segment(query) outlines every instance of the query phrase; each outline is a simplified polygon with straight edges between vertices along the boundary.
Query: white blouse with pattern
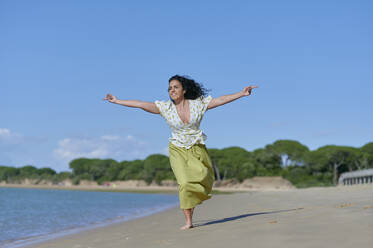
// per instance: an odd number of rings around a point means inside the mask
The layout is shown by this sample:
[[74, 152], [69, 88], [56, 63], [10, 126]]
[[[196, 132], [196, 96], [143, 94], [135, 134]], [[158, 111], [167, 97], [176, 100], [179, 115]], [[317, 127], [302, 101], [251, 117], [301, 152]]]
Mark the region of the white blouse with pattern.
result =
[[206, 97], [200, 97], [194, 100], [189, 99], [190, 117], [190, 122], [186, 125], [184, 124], [177, 113], [176, 106], [171, 100], [165, 101], [154, 101], [159, 110], [161, 115], [166, 121], [169, 126], [170, 126], [172, 135], [169, 139], [174, 145], [188, 149], [192, 147], [195, 144], [205, 144], [207, 137], [199, 128], [202, 118], [207, 109], [207, 107], [212, 99], [212, 96]]

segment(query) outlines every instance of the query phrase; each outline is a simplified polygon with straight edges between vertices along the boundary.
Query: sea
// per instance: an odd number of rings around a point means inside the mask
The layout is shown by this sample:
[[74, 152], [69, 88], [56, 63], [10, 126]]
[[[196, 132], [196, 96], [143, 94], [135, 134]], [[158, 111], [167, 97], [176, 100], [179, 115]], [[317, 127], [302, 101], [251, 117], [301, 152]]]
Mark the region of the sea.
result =
[[75, 233], [86, 230], [129, 220], [153, 214], [179, 205], [177, 194], [139, 193], [111, 192], [101, 192], [70, 190], [52, 189], [8, 188], [4, 187], [0, 188], [0, 248], [17, 248], [40, 242], [62, 236]]

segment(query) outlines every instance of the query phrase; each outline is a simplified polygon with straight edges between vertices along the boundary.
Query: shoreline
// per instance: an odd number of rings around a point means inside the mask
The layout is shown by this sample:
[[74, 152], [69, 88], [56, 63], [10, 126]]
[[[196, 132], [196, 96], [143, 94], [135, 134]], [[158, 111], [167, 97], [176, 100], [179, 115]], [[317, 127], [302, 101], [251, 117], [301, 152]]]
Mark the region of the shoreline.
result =
[[176, 207], [144, 217], [93, 229], [32, 245], [25, 247], [30, 248], [47, 248], [86, 247], [99, 248], [139, 247], [175, 247], [184, 248], [193, 246], [210, 248], [227, 246], [240, 248], [249, 246], [258, 247], [295, 247], [336, 247], [369, 246], [373, 241], [371, 230], [373, 223], [373, 185], [354, 185], [337, 187], [297, 189], [286, 191], [255, 191], [231, 194], [225, 194], [217, 195], [197, 206], [193, 220], [194, 228], [182, 231], [178, 228], [183, 225], [185, 220], [180, 209]]
[[[106, 192], [140, 193], [151, 194], [157, 193], [164, 194], [178, 194], [178, 190], [177, 187], [167, 186], [156, 186], [152, 185], [148, 186], [121, 187], [113, 188], [101, 185], [78, 185], [68, 186], [64, 185], [28, 184], [10, 184], [0, 183], [0, 188], [12, 188], [33, 189], [56, 190], [74, 190], [83, 191]], [[171, 208], [179, 209], [178, 204], [175, 206], [169, 206], [166, 208], [143, 214], [131, 217], [129, 219], [113, 220], [109, 220], [89, 226], [74, 227], [70, 229], [63, 230], [53, 233], [36, 236], [32, 236], [17, 240], [8, 244], [2, 244], [6, 247], [13, 247], [11, 248], [24, 247], [40, 244], [44, 242], [62, 238], [66, 236], [78, 234], [82, 232], [92, 230], [97, 228], [106, 227], [118, 223], [128, 222], [135, 219], [142, 218], [168, 210]], [[225, 194], [229, 194], [251, 191], [256, 191], [258, 190], [242, 189], [236, 189], [229, 187], [219, 187], [218, 189], [214, 188], [212, 194], [214, 195]]]
[[[185, 222], [181, 209], [177, 206], [173, 206], [151, 213], [125, 220], [110, 221], [93, 226], [74, 229], [30, 239], [8, 247], [39, 248], [94, 247], [107, 248], [132, 247], [190, 247], [190, 241], [195, 245], [202, 245], [207, 248], [214, 247], [218, 244], [227, 245], [234, 247], [244, 247], [250, 245], [257, 247], [273, 247], [279, 244], [288, 247], [318, 247], [323, 245], [336, 247], [337, 243], [332, 243], [333, 238], [348, 237], [358, 242], [339, 243], [338, 247], [348, 247], [359, 244], [367, 244], [373, 242], [373, 238], [370, 234], [371, 229], [365, 229], [373, 226], [373, 184], [331, 187], [318, 187], [280, 191], [256, 191], [236, 192], [232, 194], [217, 194], [210, 199], [197, 206], [193, 221], [194, 228], [183, 231], [177, 229]], [[324, 230], [328, 230], [329, 235], [324, 235]], [[218, 236], [214, 235], [217, 231]]]
[[41, 245], [47, 242], [53, 242], [60, 239], [68, 238], [69, 236], [78, 235], [82, 233], [87, 232], [93, 231], [96, 229], [104, 228], [112, 226], [112, 225], [121, 224], [143, 218], [146, 218], [152, 215], [171, 210], [171, 209], [178, 208], [178, 205], [169, 205], [171, 206], [166, 206], [156, 210], [152, 212], [147, 212], [139, 214], [138, 215], [124, 218], [114, 219], [109, 219], [99, 223], [92, 224], [88, 226], [82, 226], [72, 227], [68, 229], [58, 231], [51, 233], [40, 235], [27, 237], [11, 242], [3, 244], [5, 248], [24, 248]]

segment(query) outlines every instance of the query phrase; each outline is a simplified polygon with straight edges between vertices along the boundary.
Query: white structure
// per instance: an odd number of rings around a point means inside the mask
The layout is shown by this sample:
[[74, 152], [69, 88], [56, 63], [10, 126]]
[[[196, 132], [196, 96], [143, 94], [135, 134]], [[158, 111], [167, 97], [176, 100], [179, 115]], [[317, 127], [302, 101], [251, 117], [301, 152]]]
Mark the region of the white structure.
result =
[[356, 184], [360, 184], [373, 183], [373, 169], [368, 169], [364, 170], [360, 170], [351, 172], [346, 172], [341, 174], [338, 181], [338, 184], [349, 185]]

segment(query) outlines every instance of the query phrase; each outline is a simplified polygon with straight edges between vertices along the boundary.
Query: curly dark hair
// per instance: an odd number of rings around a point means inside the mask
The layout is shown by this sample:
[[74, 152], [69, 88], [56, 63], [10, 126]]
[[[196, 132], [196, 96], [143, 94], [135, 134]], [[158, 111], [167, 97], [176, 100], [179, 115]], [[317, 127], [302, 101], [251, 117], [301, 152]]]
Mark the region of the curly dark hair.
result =
[[169, 80], [169, 84], [172, 80], [176, 80], [181, 83], [182, 87], [186, 92], [184, 95], [184, 98], [194, 100], [202, 96], [204, 97], [207, 96], [208, 91], [211, 91], [203, 87], [203, 85], [197, 82], [188, 76], [184, 75], [183, 76], [177, 75], [173, 75]]

